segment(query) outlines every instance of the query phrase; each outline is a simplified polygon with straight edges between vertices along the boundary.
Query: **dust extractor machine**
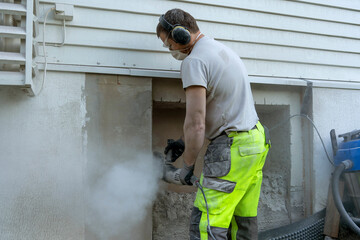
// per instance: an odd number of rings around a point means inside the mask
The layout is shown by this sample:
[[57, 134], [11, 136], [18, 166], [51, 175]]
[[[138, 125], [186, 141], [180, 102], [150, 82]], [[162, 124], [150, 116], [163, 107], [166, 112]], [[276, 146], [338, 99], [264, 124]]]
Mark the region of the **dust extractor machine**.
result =
[[[333, 128], [330, 133], [334, 157], [334, 163], [336, 167], [332, 179], [332, 187], [334, 202], [342, 218], [351, 229], [360, 236], [360, 229], [358, 225], [360, 224], [360, 219], [356, 217], [360, 215], [360, 130], [358, 130], [338, 135], [344, 140], [338, 145], [337, 143], [336, 134]], [[353, 211], [350, 213], [346, 210], [342, 202], [339, 187], [339, 182], [342, 176], [345, 180], [347, 194], [351, 201], [352, 209]]]

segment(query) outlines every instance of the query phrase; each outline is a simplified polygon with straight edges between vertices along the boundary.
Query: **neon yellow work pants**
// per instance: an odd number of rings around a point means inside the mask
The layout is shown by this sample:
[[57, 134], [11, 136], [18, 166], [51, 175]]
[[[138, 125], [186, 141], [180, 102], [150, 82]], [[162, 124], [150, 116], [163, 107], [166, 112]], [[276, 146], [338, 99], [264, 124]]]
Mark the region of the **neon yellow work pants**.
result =
[[[217, 240], [224, 239], [257, 239], [257, 223], [256, 218], [262, 180], [262, 170], [270, 145], [262, 125], [258, 122], [255, 128], [247, 132], [232, 132], [228, 136], [222, 135], [213, 140], [209, 145], [204, 158], [204, 168], [200, 180], [202, 186], [208, 203], [211, 229]], [[191, 218], [190, 231], [190, 239], [213, 239], [208, 236], [207, 225], [207, 212], [204, 198], [200, 190], [198, 190]]]

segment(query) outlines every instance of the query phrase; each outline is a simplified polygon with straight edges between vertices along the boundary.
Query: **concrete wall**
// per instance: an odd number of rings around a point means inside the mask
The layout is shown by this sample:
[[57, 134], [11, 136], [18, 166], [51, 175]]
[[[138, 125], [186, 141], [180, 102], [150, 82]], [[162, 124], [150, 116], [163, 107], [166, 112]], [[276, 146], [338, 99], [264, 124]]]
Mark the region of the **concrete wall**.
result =
[[[1, 235], [7, 239], [96, 239], [101, 235], [111, 239], [131, 233], [132, 239], [145, 239], [154, 233], [154, 239], [166, 239], [166, 233], [181, 238], [188, 232], [188, 218], [194, 197], [195, 188], [160, 185], [161, 189], [151, 216], [151, 204], [158, 189], [156, 166], [151, 160], [152, 151], [162, 152], [168, 138], [176, 138], [181, 136], [184, 113], [184, 94], [179, 80], [169, 79], [154, 79], [104, 75], [49, 72], [49, 78], [41, 95], [34, 98], [27, 97], [18, 89], [0, 87], [0, 98], [3, 106], [0, 110], [0, 119], [3, 135], [0, 146], [2, 166], [0, 196], [2, 203], [2, 223], [0, 227]], [[304, 87], [271, 87], [260, 84], [252, 84], [254, 99], [261, 121], [271, 129], [272, 148], [264, 168], [264, 179], [259, 208], [259, 223], [262, 230], [293, 222], [325, 207], [331, 166], [327, 161], [317, 136], [313, 132], [314, 149], [307, 149], [303, 136], [304, 123], [298, 118], [292, 118], [289, 123], [285, 121], [290, 115], [299, 114]], [[357, 114], [349, 103], [358, 104], [358, 90], [347, 90], [314, 88], [312, 115], [330, 153], [330, 141], [327, 136], [332, 127], [340, 134], [358, 128], [356, 124]], [[202, 169], [200, 156], [196, 171], [197, 176]], [[134, 207], [130, 203], [139, 203], [142, 207]], [[116, 224], [103, 226], [107, 221]], [[129, 230], [129, 226], [136, 226], [134, 231]], [[114, 213], [107, 217], [104, 213]], [[125, 230], [117, 226], [126, 226]]]
[[85, 74], [68, 73], [58, 74], [49, 72], [49, 79], [41, 96], [31, 99], [18, 89], [10, 88], [0, 88], [0, 124], [1, 128], [0, 149], [0, 200], [1, 218], [0, 231], [1, 239], [81, 239], [84, 235], [84, 194], [83, 181], [85, 174], [85, 161], [82, 129], [85, 123], [85, 116], [86, 112], [83, 91], [85, 83]]
[[[314, 121], [318, 129], [324, 140], [326, 148], [332, 161], [332, 151], [330, 137], [330, 130], [335, 129], [337, 135], [355, 130], [359, 130], [360, 128], [359, 122], [360, 116], [360, 111], [357, 110], [360, 103], [360, 91], [358, 90], [324, 89], [320, 88], [314, 88], [313, 105], [313, 115]], [[314, 146], [313, 157], [314, 165], [313, 163], [312, 173], [314, 177], [314, 195], [313, 202], [316, 212], [326, 206], [327, 194], [330, 176], [334, 168], [331, 165], [328, 161], [318, 136], [315, 131], [313, 134], [313, 142]], [[338, 139], [338, 143], [344, 140], [342, 138]]]
[[151, 205], [157, 191], [160, 168], [153, 160], [151, 151], [152, 107], [151, 80], [144, 78], [133, 78], [112, 76], [49, 72], [47, 82], [41, 95], [32, 98], [27, 96], [19, 89], [1, 87], [0, 92], [0, 120], [2, 136], [0, 140], [0, 184], [1, 218], [0, 231], [1, 239], [11, 240], [20, 239], [101, 239], [108, 240], [121, 238], [130, 239], [148, 239], [152, 235], [151, 212]]

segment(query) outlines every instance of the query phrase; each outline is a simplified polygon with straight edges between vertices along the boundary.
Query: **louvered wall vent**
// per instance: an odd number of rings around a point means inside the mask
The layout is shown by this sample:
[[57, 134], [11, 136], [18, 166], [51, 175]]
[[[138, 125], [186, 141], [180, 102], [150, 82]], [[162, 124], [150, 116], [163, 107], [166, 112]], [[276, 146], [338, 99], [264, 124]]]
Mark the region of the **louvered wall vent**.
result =
[[37, 44], [34, 40], [39, 33], [38, 27], [39, 1], [37, 0], [5, 0], [0, 3], [0, 85], [16, 86], [21, 87], [27, 92], [32, 95], [34, 94], [34, 84], [33, 80], [38, 76], [38, 69], [35, 60], [37, 53]]

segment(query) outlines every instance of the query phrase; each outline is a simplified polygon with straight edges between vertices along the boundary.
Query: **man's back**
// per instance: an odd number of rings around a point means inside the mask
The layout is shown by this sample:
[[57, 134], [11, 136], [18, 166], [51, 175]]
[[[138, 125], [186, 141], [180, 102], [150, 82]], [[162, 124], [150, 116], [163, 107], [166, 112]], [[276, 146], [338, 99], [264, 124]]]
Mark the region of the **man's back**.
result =
[[182, 79], [184, 88], [193, 85], [203, 86], [207, 89], [206, 124], [206, 137], [211, 139], [217, 136], [226, 130], [228, 132], [249, 130], [258, 122], [258, 117], [255, 110], [254, 103], [249, 82], [248, 82], [246, 69], [242, 61], [236, 53], [224, 45], [208, 37], [202, 37], [195, 45], [191, 53], [183, 62], [181, 67]]

